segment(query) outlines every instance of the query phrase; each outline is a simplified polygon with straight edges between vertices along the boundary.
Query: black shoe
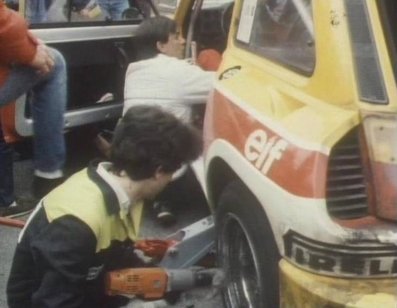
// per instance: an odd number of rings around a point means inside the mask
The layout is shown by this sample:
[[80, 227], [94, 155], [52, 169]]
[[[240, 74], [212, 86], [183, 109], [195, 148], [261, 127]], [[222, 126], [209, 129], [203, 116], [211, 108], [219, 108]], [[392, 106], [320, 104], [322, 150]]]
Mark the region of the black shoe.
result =
[[164, 226], [168, 226], [172, 225], [176, 223], [176, 218], [174, 214], [167, 203], [165, 202], [155, 202], [153, 205], [153, 211], [155, 215], [155, 218]]
[[17, 204], [12, 206], [1, 208], [0, 209], [0, 216], [3, 217], [13, 218], [21, 216], [28, 214], [33, 211], [36, 206], [38, 202], [38, 200], [33, 198], [23, 197], [19, 198], [17, 198], [15, 202]]
[[35, 198], [40, 200], [41, 199], [51, 191], [58, 186], [63, 183], [64, 179], [64, 178], [49, 179], [37, 176], [34, 176], [33, 183], [33, 194]]

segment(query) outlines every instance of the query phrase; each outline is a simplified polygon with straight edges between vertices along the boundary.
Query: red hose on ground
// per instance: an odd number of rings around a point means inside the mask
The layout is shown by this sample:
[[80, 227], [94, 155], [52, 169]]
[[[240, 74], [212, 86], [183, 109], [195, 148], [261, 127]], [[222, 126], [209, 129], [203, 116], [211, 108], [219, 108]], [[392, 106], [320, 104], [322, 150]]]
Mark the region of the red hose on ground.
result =
[[17, 219], [13, 219], [4, 217], [0, 217], [0, 225], [2, 225], [19, 228], [23, 228], [25, 224], [25, 221]]

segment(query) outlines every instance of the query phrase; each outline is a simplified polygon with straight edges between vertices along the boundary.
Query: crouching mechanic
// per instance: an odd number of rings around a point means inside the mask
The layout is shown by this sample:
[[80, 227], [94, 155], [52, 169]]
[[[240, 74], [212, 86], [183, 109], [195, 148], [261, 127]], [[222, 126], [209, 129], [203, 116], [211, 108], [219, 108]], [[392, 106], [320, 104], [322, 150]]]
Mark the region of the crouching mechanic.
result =
[[195, 129], [156, 107], [134, 106], [128, 110], [116, 128], [111, 148], [110, 162], [91, 163], [89, 167], [77, 173], [47, 195], [32, 214], [20, 235], [16, 249], [7, 288], [8, 304], [10, 308], [45, 307], [57, 308], [62, 307], [118, 307], [125, 304], [124, 298], [106, 297], [104, 293], [104, 274], [111, 270], [142, 265], [133, 253], [133, 243], [138, 235], [143, 204], [144, 200], [152, 198], [170, 182], [173, 174], [181, 165], [197, 158], [201, 151], [201, 139]]

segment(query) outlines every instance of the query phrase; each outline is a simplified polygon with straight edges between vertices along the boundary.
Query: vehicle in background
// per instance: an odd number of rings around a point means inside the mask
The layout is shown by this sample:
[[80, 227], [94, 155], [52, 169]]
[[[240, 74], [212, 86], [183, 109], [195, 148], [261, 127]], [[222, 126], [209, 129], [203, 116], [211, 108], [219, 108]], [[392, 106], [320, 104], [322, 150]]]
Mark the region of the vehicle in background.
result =
[[[68, 97], [67, 112], [65, 116], [65, 126], [67, 130], [90, 124], [100, 123], [106, 121], [115, 121], [121, 116], [123, 104], [123, 91], [125, 71], [129, 62], [134, 61], [134, 32], [142, 20], [147, 16], [158, 14], [156, 6], [149, 0], [129, 1], [130, 7], [123, 12], [122, 19], [114, 20], [107, 18], [96, 7], [96, 13], [81, 14], [81, 10], [85, 8], [89, 11], [90, 7], [88, 1], [84, 2], [82, 6], [77, 6], [78, 1], [53, 1], [46, 12], [45, 20], [38, 22], [30, 22], [30, 28], [34, 35], [43, 40], [46, 44], [59, 50], [66, 59], [68, 71]], [[0, 110], [1, 122], [8, 143], [33, 135], [32, 124], [27, 95], [19, 98], [15, 104], [8, 105]], [[27, 17], [27, 0], [13, 1], [9, 0], [8, 4], [19, 11]]]
[[175, 15], [187, 33], [187, 44], [194, 42], [198, 53], [204, 48], [213, 48], [224, 54], [214, 91], [207, 105], [204, 123], [205, 161], [204, 182], [208, 200], [216, 218], [219, 262], [227, 271], [229, 282], [223, 295], [226, 307], [256, 307], [260, 308], [289, 307], [397, 307], [397, 63], [397, 5], [394, 1], [336, 0], [237, 0], [233, 3], [205, 9], [203, 0], [182, 0]]

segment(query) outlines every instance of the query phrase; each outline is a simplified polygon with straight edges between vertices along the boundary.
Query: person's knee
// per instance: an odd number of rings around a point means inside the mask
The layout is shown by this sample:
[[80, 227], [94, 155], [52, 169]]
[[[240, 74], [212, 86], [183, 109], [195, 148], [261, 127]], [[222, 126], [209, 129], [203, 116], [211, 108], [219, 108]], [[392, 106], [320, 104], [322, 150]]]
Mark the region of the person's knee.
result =
[[47, 78], [51, 78], [59, 85], [65, 85], [67, 80], [67, 75], [66, 62], [64, 57], [61, 52], [55, 49], [51, 48], [49, 48], [52, 55], [53, 56], [54, 64], [53, 70]]
[[54, 62], [56, 67], [59, 67], [66, 68], [66, 62], [64, 57], [58, 50], [51, 48], [49, 48], [50, 51], [53, 57]]

